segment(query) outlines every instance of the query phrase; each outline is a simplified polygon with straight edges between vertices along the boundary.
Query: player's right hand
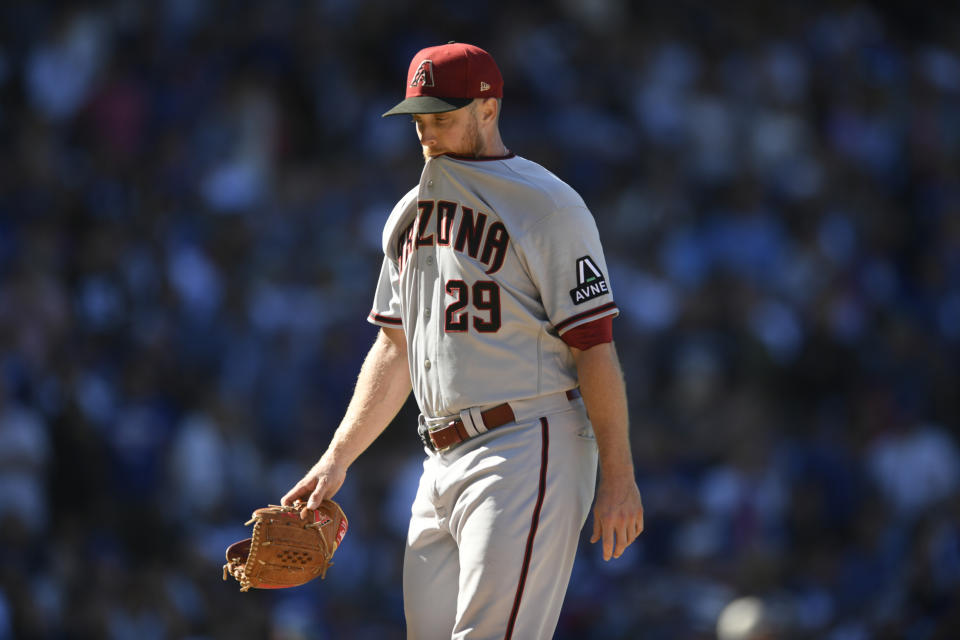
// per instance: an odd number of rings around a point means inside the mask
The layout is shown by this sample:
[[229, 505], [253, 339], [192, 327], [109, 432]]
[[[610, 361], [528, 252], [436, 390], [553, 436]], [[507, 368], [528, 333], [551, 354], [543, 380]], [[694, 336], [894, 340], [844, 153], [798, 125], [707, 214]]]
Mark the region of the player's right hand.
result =
[[317, 509], [323, 500], [332, 498], [340, 488], [345, 480], [346, 470], [331, 461], [324, 456], [317, 462], [299, 482], [285, 494], [281, 500], [281, 505], [290, 506], [297, 500], [304, 501], [308, 509]]

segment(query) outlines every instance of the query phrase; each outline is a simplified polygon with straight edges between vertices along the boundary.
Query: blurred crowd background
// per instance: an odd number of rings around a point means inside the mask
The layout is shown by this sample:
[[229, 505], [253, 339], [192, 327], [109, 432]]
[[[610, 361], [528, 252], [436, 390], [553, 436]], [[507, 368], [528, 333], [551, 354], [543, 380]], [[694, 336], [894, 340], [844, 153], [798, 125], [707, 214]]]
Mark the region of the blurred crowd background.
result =
[[[510, 149], [553, 170], [582, 194], [597, 218], [622, 315], [613, 325], [629, 388], [635, 460], [648, 529], [620, 560], [604, 564], [598, 547], [582, 544], [556, 638], [710, 639], [727, 604], [750, 595], [757, 637], [843, 640], [960, 638], [960, 11], [955, 3], [743, 2], [576, 0], [489, 2], [117, 0], [105, 2], [9, 2], [0, 14], [0, 638], [164, 638], [383, 639], [403, 637], [400, 567], [408, 509], [422, 457], [412, 402], [352, 470], [339, 496], [352, 520], [328, 579], [292, 591], [239, 593], [237, 583], [220, 581], [224, 548], [249, 533], [242, 524], [254, 507], [277, 500], [322, 452], [340, 417], [376, 328], [365, 322], [379, 268], [381, 227], [395, 201], [418, 179], [422, 161], [412, 125], [379, 116], [402, 97], [408, 59], [421, 47], [460, 39], [492, 51], [507, 79], [501, 130]], [[733, 623], [720, 636], [746, 639]]]

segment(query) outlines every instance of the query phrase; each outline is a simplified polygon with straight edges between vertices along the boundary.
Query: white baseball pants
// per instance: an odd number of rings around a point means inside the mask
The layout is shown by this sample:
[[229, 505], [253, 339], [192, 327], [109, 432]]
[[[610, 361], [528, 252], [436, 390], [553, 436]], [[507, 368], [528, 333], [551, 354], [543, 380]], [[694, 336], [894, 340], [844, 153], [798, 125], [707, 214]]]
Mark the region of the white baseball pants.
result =
[[596, 442], [581, 399], [558, 412], [502, 427], [473, 438], [443, 453], [428, 452], [412, 511], [404, 563], [403, 588], [408, 640], [438, 640], [549, 639], [554, 633], [571, 573], [580, 534], [594, 498], [597, 466]]

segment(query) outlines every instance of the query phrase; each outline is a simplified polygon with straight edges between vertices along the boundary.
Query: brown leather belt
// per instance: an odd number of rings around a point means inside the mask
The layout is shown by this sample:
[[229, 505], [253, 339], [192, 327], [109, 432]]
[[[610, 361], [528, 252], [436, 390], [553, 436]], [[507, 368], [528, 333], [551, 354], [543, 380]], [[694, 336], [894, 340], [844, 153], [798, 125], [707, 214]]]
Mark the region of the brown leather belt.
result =
[[[471, 438], [464, 425], [462, 419], [458, 418], [453, 420], [445, 426], [421, 433], [421, 437], [427, 447], [435, 451], [442, 451]], [[515, 422], [516, 418], [512, 409], [508, 402], [483, 411], [480, 415], [487, 430], [489, 431], [501, 426]], [[566, 396], [571, 402], [582, 396], [578, 387], [567, 391]]]

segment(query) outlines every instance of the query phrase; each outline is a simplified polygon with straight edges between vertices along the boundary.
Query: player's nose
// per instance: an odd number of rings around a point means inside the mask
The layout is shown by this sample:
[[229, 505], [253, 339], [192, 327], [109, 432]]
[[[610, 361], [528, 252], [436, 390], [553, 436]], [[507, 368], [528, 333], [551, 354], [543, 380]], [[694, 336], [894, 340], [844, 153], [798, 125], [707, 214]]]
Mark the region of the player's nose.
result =
[[420, 141], [423, 146], [434, 146], [437, 142], [437, 138], [435, 134], [435, 130], [430, 126], [426, 124], [419, 124], [417, 130]]

